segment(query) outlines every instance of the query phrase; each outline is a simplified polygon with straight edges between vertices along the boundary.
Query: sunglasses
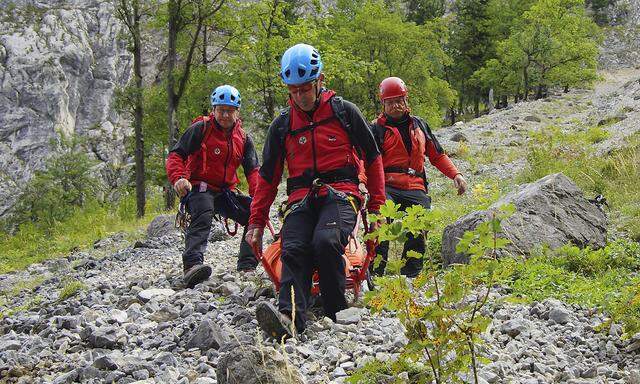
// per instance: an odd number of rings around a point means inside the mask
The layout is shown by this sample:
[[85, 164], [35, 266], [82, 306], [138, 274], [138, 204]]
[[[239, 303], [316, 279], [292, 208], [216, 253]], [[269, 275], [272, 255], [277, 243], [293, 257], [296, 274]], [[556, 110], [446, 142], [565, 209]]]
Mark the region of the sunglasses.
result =
[[221, 115], [222, 116], [226, 115], [230, 116], [234, 115], [232, 114], [238, 110], [234, 108], [232, 109], [224, 109], [217, 107], [219, 108], [215, 108], [215, 113], [217, 113]]
[[406, 101], [404, 97], [400, 97], [400, 98], [387, 99], [383, 101], [384, 104], [389, 107], [395, 105], [404, 106]]
[[287, 85], [288, 89], [290, 93], [304, 93], [308, 92], [313, 89], [313, 87], [316, 83], [316, 81], [310, 81], [312, 82], [305, 83], [301, 85]]

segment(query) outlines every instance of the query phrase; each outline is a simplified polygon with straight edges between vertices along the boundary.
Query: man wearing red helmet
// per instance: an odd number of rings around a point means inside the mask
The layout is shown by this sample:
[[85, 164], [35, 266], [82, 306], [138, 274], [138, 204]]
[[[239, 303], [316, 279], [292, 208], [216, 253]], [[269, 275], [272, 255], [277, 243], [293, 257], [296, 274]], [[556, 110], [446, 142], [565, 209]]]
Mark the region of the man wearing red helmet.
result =
[[[382, 154], [385, 176], [385, 190], [387, 198], [400, 205], [402, 209], [418, 204], [428, 209], [432, 202], [428, 195], [425, 170], [425, 156], [429, 158], [430, 163], [446, 176], [452, 179], [459, 195], [465, 193], [467, 186], [465, 179], [445, 153], [427, 124], [422, 119], [411, 115], [407, 102], [408, 90], [403, 80], [397, 77], [388, 77], [381, 82], [379, 89], [383, 112], [377, 118], [372, 127], [373, 133]], [[423, 254], [425, 250], [424, 238], [410, 235], [404, 245], [403, 257], [406, 261], [400, 272], [409, 277], [415, 277], [422, 271], [423, 259], [406, 258], [407, 252], [411, 250]], [[376, 251], [382, 258], [377, 269], [375, 269], [376, 274], [383, 274], [388, 256], [389, 242], [381, 242]]]

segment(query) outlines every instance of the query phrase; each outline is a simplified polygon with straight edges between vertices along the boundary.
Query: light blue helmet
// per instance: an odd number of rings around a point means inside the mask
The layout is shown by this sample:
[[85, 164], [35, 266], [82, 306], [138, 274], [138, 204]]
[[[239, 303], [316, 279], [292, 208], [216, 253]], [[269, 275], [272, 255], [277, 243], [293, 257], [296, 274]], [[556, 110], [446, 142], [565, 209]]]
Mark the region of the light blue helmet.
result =
[[323, 65], [319, 52], [312, 46], [305, 44], [297, 44], [286, 51], [282, 57], [281, 62], [281, 70], [280, 74], [285, 84], [290, 85], [306, 83], [317, 79], [320, 75], [322, 71]]
[[241, 104], [241, 97], [239, 91], [235, 87], [228, 85], [217, 86], [210, 96], [212, 106], [222, 105], [226, 105], [235, 107], [240, 108]]

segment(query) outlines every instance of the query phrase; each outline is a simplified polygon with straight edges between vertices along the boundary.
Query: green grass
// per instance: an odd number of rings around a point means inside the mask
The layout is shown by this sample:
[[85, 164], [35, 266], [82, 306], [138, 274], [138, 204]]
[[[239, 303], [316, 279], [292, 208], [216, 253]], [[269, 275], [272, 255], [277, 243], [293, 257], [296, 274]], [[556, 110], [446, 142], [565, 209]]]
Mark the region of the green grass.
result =
[[63, 301], [75, 295], [81, 291], [87, 289], [86, 285], [79, 281], [73, 281], [68, 283], [63, 287], [59, 293], [58, 301]]
[[397, 376], [402, 373], [407, 373], [410, 383], [428, 383], [432, 382], [432, 375], [426, 366], [410, 362], [401, 355], [400, 358], [393, 362], [384, 362], [376, 360], [372, 360], [359, 369], [351, 376], [347, 379], [346, 383], [359, 384], [376, 384], [381, 382], [388, 383], [406, 383], [407, 381]]
[[22, 291], [34, 291], [32, 290], [44, 281], [44, 277], [38, 276], [33, 278], [19, 281], [14, 283], [9, 289], [0, 290], [0, 318], [21, 311], [26, 310], [35, 305], [39, 304], [42, 298], [38, 295], [29, 298], [24, 304], [12, 307], [10, 307], [11, 298], [19, 296]]
[[0, 247], [3, 251], [0, 255], [0, 274], [23, 269], [31, 264], [66, 255], [72, 251], [90, 248], [95, 241], [117, 232], [124, 232], [131, 235], [136, 233], [147, 225], [157, 214], [162, 213], [162, 197], [158, 194], [149, 196], [147, 204], [147, 213], [142, 219], [135, 219], [135, 196], [127, 196], [116, 206], [92, 203], [82, 208], [75, 208], [70, 217], [47, 228], [42, 228], [36, 223], [28, 223], [21, 225], [18, 231], [14, 235], [4, 234], [0, 235]]

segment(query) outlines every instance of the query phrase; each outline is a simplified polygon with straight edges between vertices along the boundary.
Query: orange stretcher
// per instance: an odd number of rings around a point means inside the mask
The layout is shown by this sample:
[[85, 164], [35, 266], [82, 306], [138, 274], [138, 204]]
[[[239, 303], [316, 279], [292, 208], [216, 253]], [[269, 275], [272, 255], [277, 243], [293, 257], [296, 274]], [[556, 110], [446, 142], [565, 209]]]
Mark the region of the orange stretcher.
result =
[[[367, 283], [371, 290], [373, 286], [369, 270], [369, 267], [375, 257], [375, 242], [371, 240], [365, 241], [364, 245], [357, 237], [360, 225], [363, 224], [366, 233], [368, 229], [365, 210], [361, 210], [358, 214], [356, 224], [343, 255], [345, 263], [346, 288], [354, 291], [354, 302], [358, 299], [363, 282]], [[281, 239], [276, 235], [276, 240], [258, 257], [267, 273], [275, 286], [276, 291], [280, 290], [282, 263], [281, 260]], [[320, 291], [319, 286], [319, 277], [317, 269], [313, 274], [312, 295], [318, 295]]]

